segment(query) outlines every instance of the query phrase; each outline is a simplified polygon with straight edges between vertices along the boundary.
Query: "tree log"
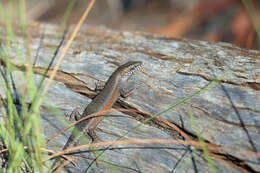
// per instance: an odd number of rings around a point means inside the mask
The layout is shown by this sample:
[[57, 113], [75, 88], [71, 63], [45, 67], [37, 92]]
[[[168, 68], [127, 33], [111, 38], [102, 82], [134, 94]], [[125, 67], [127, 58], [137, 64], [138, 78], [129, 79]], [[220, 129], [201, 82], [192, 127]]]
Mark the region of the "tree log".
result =
[[[208, 151], [215, 167], [218, 172], [260, 172], [260, 161], [254, 153], [260, 151], [260, 51], [246, 50], [227, 43], [212, 43], [204, 41], [192, 40], [182, 38], [176, 39], [136, 32], [116, 31], [100, 27], [88, 27], [84, 26], [77, 35], [61, 64], [56, 76], [49, 89], [41, 112], [43, 132], [47, 139], [68, 125], [61, 121], [64, 116], [60, 116], [52, 109], [47, 109], [51, 106], [66, 114], [71, 113], [77, 106], [82, 111], [95, 95], [95, 82], [100, 81], [105, 82], [111, 74], [119, 65], [131, 60], [144, 62], [144, 70], [129, 82], [137, 86], [132, 95], [125, 99], [121, 98], [117, 101], [113, 108], [124, 108], [132, 111], [128, 112], [119, 110], [108, 113], [99, 124], [96, 130], [99, 142], [116, 140], [127, 132], [132, 131], [123, 139], [148, 139], [191, 140], [198, 141], [196, 129], [209, 147]], [[188, 145], [165, 143], [155, 143], [133, 144], [111, 146], [93, 167], [93, 172], [108, 172], [115, 169], [121, 172], [193, 172], [210, 172], [211, 168], [201, 148], [195, 151], [195, 146]], [[27, 27], [30, 38], [32, 54], [34, 58], [38, 49], [39, 56], [34, 67], [37, 82], [43, 73], [44, 68], [48, 65], [61, 39], [61, 35], [57, 26], [45, 24], [32, 24]], [[92, 153], [75, 153], [80, 158], [76, 161], [77, 167], [71, 164], [66, 167], [72, 171], [84, 171], [96, 155]], [[221, 76], [220, 82], [167, 111], [155, 118], [156, 114], [198, 91]], [[49, 148], [59, 152], [62, 148], [71, 132], [67, 131], [47, 144]], [[16, 31], [19, 51], [23, 54], [25, 64], [29, 64], [22, 34]], [[22, 65], [14, 49], [10, 53], [14, 64], [18, 67]], [[22, 67], [13, 73], [17, 83], [21, 83]], [[62, 51], [73, 28], [71, 25], [61, 49]], [[5, 31], [1, 25], [1, 42], [5, 42]], [[44, 33], [44, 38], [39, 50], [40, 38]], [[134, 127], [142, 123], [140, 127], [135, 130], [131, 131]], [[144, 120], [154, 117], [150, 122]], [[52, 68], [47, 76], [51, 74]], [[192, 122], [191, 113], [194, 119]]]

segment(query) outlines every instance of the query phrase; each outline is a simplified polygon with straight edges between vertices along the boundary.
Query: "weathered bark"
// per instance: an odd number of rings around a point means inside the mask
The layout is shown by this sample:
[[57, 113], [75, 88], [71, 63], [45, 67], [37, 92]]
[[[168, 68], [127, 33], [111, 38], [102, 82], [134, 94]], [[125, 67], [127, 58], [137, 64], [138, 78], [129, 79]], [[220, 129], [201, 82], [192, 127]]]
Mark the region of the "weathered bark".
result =
[[[136, 130], [127, 135], [127, 139], [181, 139], [185, 138], [197, 140], [195, 129], [192, 123], [189, 112], [193, 115], [201, 136], [209, 143], [242, 150], [258, 152], [260, 148], [260, 52], [242, 49], [226, 43], [213, 43], [184, 39], [173, 39], [141, 33], [123, 32], [109, 30], [105, 28], [83, 27], [70, 47], [48, 92], [45, 104], [54, 106], [64, 112], [68, 113], [78, 106], [82, 109], [89, 103], [95, 94], [94, 89], [96, 80], [106, 81], [111, 73], [121, 64], [130, 60], [138, 60], [144, 63], [144, 71], [136, 76], [135, 83], [138, 87], [130, 97], [118, 100], [114, 108], [124, 108], [133, 109], [138, 112], [115, 112], [111, 116], [105, 117], [99, 125], [96, 131], [100, 141], [108, 141], [115, 140], [146, 119], [204, 87], [210, 82], [230, 70], [221, 82], [215, 86], [177, 106], [156, 118], [144, 124]], [[106, 151], [104, 155], [94, 168], [94, 172], [104, 172], [114, 168], [122, 172], [177, 172], [181, 170], [185, 172], [211, 172], [202, 150], [191, 155], [193, 147], [170, 144], [143, 144], [120, 146], [111, 147], [116, 149]], [[209, 152], [218, 172], [260, 172], [260, 160], [250, 154], [245, 155], [240, 151], [228, 148]], [[57, 36], [58, 27], [50, 25], [41, 24], [28, 26], [31, 37], [33, 54], [34, 56], [39, 45], [41, 34], [46, 33], [41, 47], [38, 60], [34, 69], [37, 74], [41, 74], [51, 58], [55, 49], [62, 37]], [[42, 112], [43, 122], [46, 137], [50, 137], [66, 125], [58, 120], [56, 113], [46, 110]], [[58, 137], [47, 145], [51, 148], [59, 151], [65, 143], [69, 133]], [[71, 166], [73, 171], [84, 170], [94, 155], [86, 153], [87, 159], [81, 159], [78, 167]], [[22, 37], [17, 36], [20, 51], [25, 54]], [[15, 53], [13, 51], [13, 62], [19, 66], [19, 62]], [[1, 40], [5, 39], [3, 35], [4, 31], [1, 29]], [[17, 82], [20, 72], [16, 73]], [[180, 131], [175, 131], [178, 126]]]

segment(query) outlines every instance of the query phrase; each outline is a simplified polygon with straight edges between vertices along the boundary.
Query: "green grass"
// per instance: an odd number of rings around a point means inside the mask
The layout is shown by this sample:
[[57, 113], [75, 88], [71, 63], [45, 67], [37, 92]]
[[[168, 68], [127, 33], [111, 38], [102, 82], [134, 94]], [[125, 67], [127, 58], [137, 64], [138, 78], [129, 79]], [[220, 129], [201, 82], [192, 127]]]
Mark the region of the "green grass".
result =
[[217, 171], [210, 156], [209, 157], [209, 153], [206, 147], [205, 146], [205, 142], [203, 138], [200, 133], [199, 128], [196, 123], [195, 119], [191, 111], [189, 111], [190, 118], [192, 122], [193, 128], [195, 129], [196, 135], [199, 141], [201, 146], [202, 146], [203, 153], [208, 163], [210, 169], [212, 173], [217, 173]]
[[[7, 33], [3, 42], [1, 43], [0, 58], [4, 68], [1, 68], [1, 86], [3, 87], [5, 94], [5, 99], [1, 99], [2, 107], [3, 120], [0, 124], [0, 135], [3, 141], [4, 145], [8, 151], [8, 162], [7, 169], [1, 171], [8, 172], [21, 172], [25, 171], [32, 172], [45, 172], [44, 166], [42, 161], [48, 157], [47, 153], [42, 151], [41, 148], [45, 148], [45, 142], [40, 122], [39, 106], [45, 95], [41, 96], [43, 98], [39, 100], [39, 95], [43, 82], [45, 79], [44, 74], [39, 85], [35, 84], [32, 61], [32, 53], [31, 46], [28, 40], [27, 27], [26, 21], [25, 0], [21, 0], [19, 1], [8, 1], [7, 8], [4, 8], [2, 3], [0, 1], [0, 16], [4, 24], [5, 31]], [[16, 69], [15, 68], [10, 61], [11, 53], [14, 49], [15, 55], [21, 65], [27, 63], [27, 65], [22, 77], [21, 81], [24, 81], [23, 91], [15, 85], [12, 72]], [[25, 54], [22, 54], [13, 28], [13, 19], [18, 15], [18, 24], [15, 29], [16, 31], [20, 31], [22, 36], [24, 45], [23, 44]], [[67, 9], [63, 20], [61, 24], [61, 31], [65, 28], [67, 19], [73, 6], [76, 2], [72, 0]], [[29, 97], [29, 101], [25, 99]], [[30, 103], [30, 107], [29, 109], [28, 103]], [[45, 73], [46, 73], [48, 68], [47, 67]], [[14, 14], [15, 11], [18, 14]]]
[[[3, 111], [3, 118], [5, 119], [4, 123], [1, 123], [1, 137], [3, 140], [4, 144], [8, 150], [8, 165], [7, 172], [20, 172], [21, 166], [23, 162], [25, 165], [24, 169], [30, 170], [32, 166], [36, 168], [36, 169], [41, 170], [41, 156], [39, 156], [40, 151], [37, 145], [32, 145], [31, 141], [41, 145], [40, 136], [35, 135], [36, 131], [32, 129], [33, 125], [35, 129], [39, 129], [39, 124], [32, 124], [38, 121], [39, 116], [39, 112], [30, 112], [26, 104], [25, 99], [22, 95], [22, 93], [18, 88], [14, 87], [15, 85], [12, 79], [12, 75], [11, 73], [14, 69], [10, 62], [10, 58], [11, 44], [14, 46], [16, 55], [20, 62], [23, 62], [22, 54], [18, 48], [18, 44], [13, 30], [12, 25], [13, 12], [15, 5], [12, 1], [8, 1], [8, 7], [6, 15], [2, 5], [0, 5], [1, 17], [4, 21], [7, 34], [6, 39], [2, 46], [1, 55], [1, 59], [5, 65], [6, 69], [2, 69], [2, 83], [4, 87], [6, 98], [7, 105]], [[35, 95], [35, 86], [33, 82], [34, 81], [32, 72], [30, 65], [26, 72], [23, 76], [23, 80], [28, 82], [26, 86], [28, 93], [24, 93], [31, 96]], [[20, 18], [19, 22], [24, 40], [25, 47], [28, 47], [25, 23], [24, 12], [23, 13], [24, 2], [20, 1], [21, 4], [17, 4], [20, 8], [18, 9]], [[25, 150], [23, 146], [27, 146], [31, 149]], [[21, 110], [17, 109], [17, 103]], [[13, 96], [13, 93], [16, 93], [16, 96]], [[35, 120], [32, 123], [32, 117]]]

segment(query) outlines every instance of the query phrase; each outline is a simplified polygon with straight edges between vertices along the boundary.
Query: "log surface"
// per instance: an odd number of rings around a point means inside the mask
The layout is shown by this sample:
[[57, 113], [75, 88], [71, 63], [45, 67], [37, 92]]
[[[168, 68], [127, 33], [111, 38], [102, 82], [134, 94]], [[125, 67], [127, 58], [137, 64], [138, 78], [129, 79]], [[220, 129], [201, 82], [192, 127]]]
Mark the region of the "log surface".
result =
[[[60, 116], [50, 106], [55, 108], [63, 113], [68, 114], [78, 106], [82, 111], [96, 94], [94, 90], [95, 84], [98, 80], [105, 82], [114, 70], [120, 65], [131, 60], [144, 62], [144, 71], [137, 74], [136, 78], [131, 81], [137, 88], [132, 95], [125, 99], [119, 99], [114, 107], [132, 109], [138, 112], [130, 112], [114, 111], [104, 118], [98, 126], [96, 131], [99, 141], [108, 141], [115, 140], [141, 123], [146, 119], [199, 90], [218, 77], [226, 73], [225, 77], [221, 82], [161, 115], [157, 118], [143, 124], [136, 130], [127, 135], [126, 139], [170, 139], [177, 140], [187, 138], [197, 140], [196, 127], [207, 143], [221, 145], [224, 149], [209, 153], [218, 172], [260, 172], [260, 160], [250, 154], [246, 155], [231, 148], [256, 152], [260, 150], [260, 52], [242, 49], [227, 43], [211, 43], [204, 41], [181, 39], [175, 39], [135, 32], [129, 32], [115, 31], [99, 27], [82, 27], [68, 51], [48, 92], [41, 112], [43, 129], [46, 139], [52, 136], [67, 125], [61, 120], [64, 115]], [[93, 172], [106, 172], [114, 169], [120, 172], [210, 172], [210, 167], [202, 151], [193, 152], [195, 148], [186, 145], [168, 144], [152, 144], [143, 144], [115, 145], [112, 149], [105, 152], [98, 163], [93, 166]], [[31, 38], [31, 44], [32, 54], [35, 55], [40, 43], [40, 37], [44, 32], [44, 40], [39, 52], [39, 56], [34, 69], [36, 74], [36, 82], [38, 81], [61, 39], [57, 26], [42, 24], [33, 24], [28, 27]], [[78, 153], [77, 167], [69, 165], [71, 171], [83, 171], [96, 155], [92, 153], [84, 153], [84, 157]], [[48, 147], [57, 151], [63, 147], [71, 132], [67, 132], [49, 143]], [[17, 31], [18, 49], [25, 55], [26, 51], [22, 37]], [[12, 62], [19, 66], [21, 62], [13, 49], [12, 53]], [[21, 82], [22, 71], [17, 70], [14, 74], [17, 82]], [[179, 127], [184, 136], [172, 128], [171, 124]], [[5, 31], [2, 26], [0, 39], [3, 43]], [[194, 118], [196, 126], [191, 122], [190, 111]], [[73, 28], [72, 26], [67, 34], [66, 42]]]

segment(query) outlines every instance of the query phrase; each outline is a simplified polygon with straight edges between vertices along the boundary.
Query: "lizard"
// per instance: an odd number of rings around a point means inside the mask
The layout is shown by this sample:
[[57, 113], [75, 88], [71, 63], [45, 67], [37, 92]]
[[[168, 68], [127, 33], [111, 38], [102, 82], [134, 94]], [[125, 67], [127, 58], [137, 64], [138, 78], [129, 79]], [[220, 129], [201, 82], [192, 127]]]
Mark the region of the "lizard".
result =
[[[93, 141], [92, 135], [97, 124], [102, 115], [107, 109], [111, 108], [116, 101], [119, 97], [120, 95], [124, 97], [128, 96], [134, 89], [133, 89], [127, 93], [123, 90], [124, 85], [127, 81], [135, 72], [140, 70], [142, 66], [142, 62], [140, 61], [130, 61], [118, 67], [112, 74], [107, 81], [104, 87], [96, 97], [88, 104], [80, 118], [81, 119], [91, 114], [99, 112], [99, 114], [97, 118], [93, 118], [85, 120], [82, 121], [75, 125], [71, 135], [68, 139], [66, 143], [63, 148], [63, 150], [73, 146], [83, 135], [87, 133], [92, 139], [92, 143]], [[53, 162], [51, 169], [56, 169], [58, 164], [60, 160], [60, 157]]]

